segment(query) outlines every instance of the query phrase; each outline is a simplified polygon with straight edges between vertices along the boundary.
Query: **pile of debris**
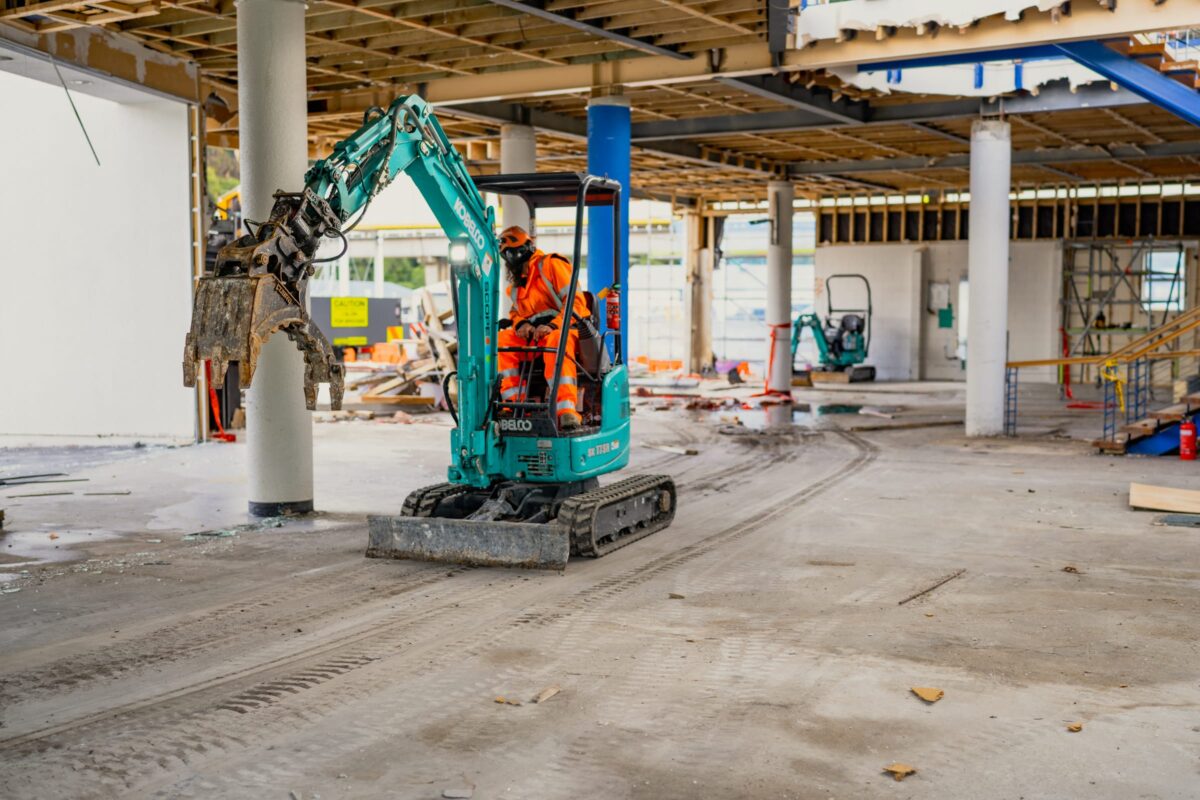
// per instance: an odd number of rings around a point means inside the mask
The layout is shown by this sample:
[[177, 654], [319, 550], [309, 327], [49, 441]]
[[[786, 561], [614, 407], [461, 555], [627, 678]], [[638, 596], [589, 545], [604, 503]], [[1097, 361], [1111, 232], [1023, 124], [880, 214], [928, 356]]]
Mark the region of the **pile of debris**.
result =
[[[378, 347], [377, 360], [347, 365], [349, 372], [368, 371], [368, 375], [352, 381], [348, 385], [349, 391], [362, 391], [359, 402], [370, 405], [400, 405], [422, 407], [443, 406], [442, 387], [445, 376], [457, 370], [457, 339], [455, 331], [453, 308], [439, 309], [436, 295], [449, 296], [449, 287], [445, 284], [419, 289], [419, 320], [408, 326], [416, 341], [416, 358], [406, 356], [413, 348], [390, 347], [393, 360], [380, 364], [386, 348]], [[452, 382], [449, 388], [451, 402], [456, 400], [456, 385]]]

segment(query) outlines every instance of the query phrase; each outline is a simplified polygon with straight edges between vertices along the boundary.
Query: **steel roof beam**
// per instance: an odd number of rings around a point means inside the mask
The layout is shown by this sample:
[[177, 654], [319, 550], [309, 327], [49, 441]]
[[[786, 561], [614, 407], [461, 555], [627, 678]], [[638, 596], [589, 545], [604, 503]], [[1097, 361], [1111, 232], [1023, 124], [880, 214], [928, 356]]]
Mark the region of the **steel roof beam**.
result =
[[689, 60], [691, 56], [674, 48], [661, 46], [645, 39], [629, 36], [583, 20], [573, 18], [571, 9], [565, 9], [561, 12], [548, 9], [544, 0], [487, 0], [493, 4], [543, 19], [600, 37], [648, 54], [682, 60]]
[[[841, 123], [874, 125], [917, 123], [983, 115], [1040, 113], [1090, 108], [1102, 108], [1141, 104], [1147, 101], [1127, 90], [1112, 91], [1108, 84], [1079, 87], [1073, 94], [1067, 86], [1044, 86], [1038, 96], [1029, 95], [992, 100], [970, 98], [954, 100], [903, 104], [870, 108], [865, 123]], [[701, 117], [635, 123], [632, 127], [632, 139], [637, 142], [759, 133], [774, 133], [836, 127], [840, 125], [811, 111], [797, 110]]]
[[[1200, 141], [1178, 141], [1158, 144], [1137, 145], [1117, 145], [1103, 147], [1015, 150], [1012, 154], [1012, 164], [1019, 165], [1064, 164], [1117, 159], [1130, 160], [1153, 158], [1187, 157], [1200, 155]], [[937, 158], [918, 157], [830, 162], [810, 162], [794, 163], [789, 166], [789, 175], [796, 178], [812, 175], [830, 175], [895, 171], [904, 171], [969, 167], [970, 159], [969, 152]]]
[[864, 122], [869, 112], [867, 104], [844, 99], [834, 100], [830, 91], [821, 87], [813, 90], [793, 84], [780, 75], [719, 78], [720, 83], [760, 97], [785, 104], [833, 122], [845, 124], [854, 124]]
[[1186, 86], [1157, 70], [1112, 49], [1099, 42], [1065, 42], [1055, 47], [1080, 64], [1098, 73], [1195, 126], [1200, 126], [1200, 96], [1193, 86]]
[[[438, 109], [439, 114], [502, 124], [525, 124], [546, 132], [577, 140], [586, 140], [587, 120], [556, 113], [541, 111], [517, 104], [500, 102], [484, 102], [448, 106]], [[652, 144], [633, 143], [637, 149], [650, 153], [688, 161], [700, 165], [749, 173], [765, 177], [778, 177], [780, 172], [764, 159], [750, 155], [730, 154], [711, 150], [689, 142], [657, 142]]]

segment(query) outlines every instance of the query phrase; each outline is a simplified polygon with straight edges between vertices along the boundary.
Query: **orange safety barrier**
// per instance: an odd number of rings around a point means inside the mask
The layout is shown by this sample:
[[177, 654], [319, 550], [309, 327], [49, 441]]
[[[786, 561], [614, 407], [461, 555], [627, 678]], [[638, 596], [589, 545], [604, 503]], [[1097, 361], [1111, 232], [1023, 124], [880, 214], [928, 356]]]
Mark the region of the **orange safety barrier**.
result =
[[646, 366], [649, 372], [653, 373], [664, 372], [673, 372], [683, 370], [683, 364], [682, 360], [671, 360], [651, 359], [645, 355], [634, 358], [636, 363]]
[[391, 363], [395, 364], [402, 363], [406, 360], [402, 344], [399, 342], [389, 342], [387, 343], [377, 343], [372, 346], [371, 361], [377, 363]]

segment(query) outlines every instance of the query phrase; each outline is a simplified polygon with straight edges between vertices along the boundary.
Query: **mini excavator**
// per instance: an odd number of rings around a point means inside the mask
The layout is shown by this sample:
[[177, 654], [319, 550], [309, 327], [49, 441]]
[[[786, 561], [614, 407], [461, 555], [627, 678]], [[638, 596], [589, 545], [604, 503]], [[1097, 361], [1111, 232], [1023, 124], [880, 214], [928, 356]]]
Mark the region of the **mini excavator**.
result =
[[[341, 407], [345, 375], [328, 341], [305, 312], [305, 289], [323, 239], [346, 241], [347, 222], [403, 172], [411, 178], [450, 239], [451, 290], [459, 336], [458, 371], [443, 377], [443, 389], [457, 379], [457, 408], [451, 407], [456, 426], [450, 433], [451, 460], [447, 481], [413, 491], [397, 516], [370, 516], [367, 556], [417, 559], [472, 565], [563, 569], [571, 555], [598, 557], [669, 526], [676, 510], [676, 487], [668, 475], [635, 475], [600, 486], [598, 478], [627, 466], [630, 447], [629, 385], [619, 327], [602, 330], [595, 297], [587, 293], [589, 317], [571, 312], [578, 335], [578, 353], [564, 353], [570, 337], [560, 337], [554, 374], [545, 374], [544, 358], [527, 358], [529, 391], [523, 402], [500, 401], [497, 361], [498, 295], [501, 268], [493, 212], [425, 101], [414, 95], [365, 112], [362, 126], [307, 171], [302, 192], [276, 191], [269, 220], [247, 224], [249, 233], [221, 249], [211, 273], [198, 281], [184, 359], [184, 385], [194, 386], [206, 360], [211, 362], [213, 380], [219, 387], [229, 366], [236, 362], [242, 387], [250, 387], [261, 347], [272, 334], [283, 332], [305, 358], [304, 392], [308, 409], [316, 408], [318, 384], [328, 382], [332, 408]], [[617, 235], [622, 185], [606, 178], [577, 173], [539, 173], [481, 178], [484, 189], [523, 198], [531, 207], [574, 206], [576, 217], [573, 268], [566, 306], [579, 287], [584, 212], [587, 206], [611, 205]], [[576, 359], [583, 425], [569, 432], [560, 430], [554, 409], [564, 356]], [[612, 292], [619, 292], [619, 252], [614, 252]], [[519, 348], [544, 353], [547, 348]]]
[[[792, 358], [794, 363], [805, 329], [810, 331], [818, 349], [819, 371], [844, 373], [850, 382], [874, 381], [875, 367], [863, 365], [869, 354], [873, 311], [870, 284], [865, 276], [858, 274], [835, 274], [825, 278], [825, 292], [827, 300], [826, 315], [824, 322], [816, 313], [803, 313], [794, 320], [791, 346]], [[834, 286], [848, 283], [861, 283], [864, 289], [866, 306], [862, 307], [842, 307], [834, 305]]]

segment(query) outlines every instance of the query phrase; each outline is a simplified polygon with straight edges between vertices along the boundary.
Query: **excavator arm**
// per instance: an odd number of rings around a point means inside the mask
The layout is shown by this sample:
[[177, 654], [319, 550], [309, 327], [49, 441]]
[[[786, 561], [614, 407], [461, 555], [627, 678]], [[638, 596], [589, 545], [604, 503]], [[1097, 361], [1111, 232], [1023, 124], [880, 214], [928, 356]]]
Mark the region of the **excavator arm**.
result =
[[495, 220], [430, 108], [418, 96], [398, 97], [388, 109], [369, 108], [359, 129], [336, 145], [328, 158], [316, 162], [304, 176], [304, 188], [298, 192], [277, 191], [270, 216], [264, 223], [245, 222], [250, 232], [219, 251], [213, 274], [198, 280], [184, 358], [184, 384], [193, 387], [206, 359], [211, 361], [213, 381], [221, 386], [228, 365], [237, 362], [242, 387], [251, 386], [260, 350], [270, 336], [281, 331], [293, 341], [305, 357], [304, 389], [307, 407], [315, 410], [318, 384], [329, 383], [332, 408], [340, 408], [345, 374], [325, 336], [313, 324], [304, 306], [307, 282], [314, 273], [318, 248], [324, 239], [337, 239], [347, 248], [345, 224], [403, 172], [410, 176], [450, 239], [459, 327], [459, 367], [460, 373], [458, 450], [460, 465], [483, 465], [487, 440], [484, 429], [488, 393], [496, 373], [489, 332], [496, 329], [498, 249], [493, 233]]

